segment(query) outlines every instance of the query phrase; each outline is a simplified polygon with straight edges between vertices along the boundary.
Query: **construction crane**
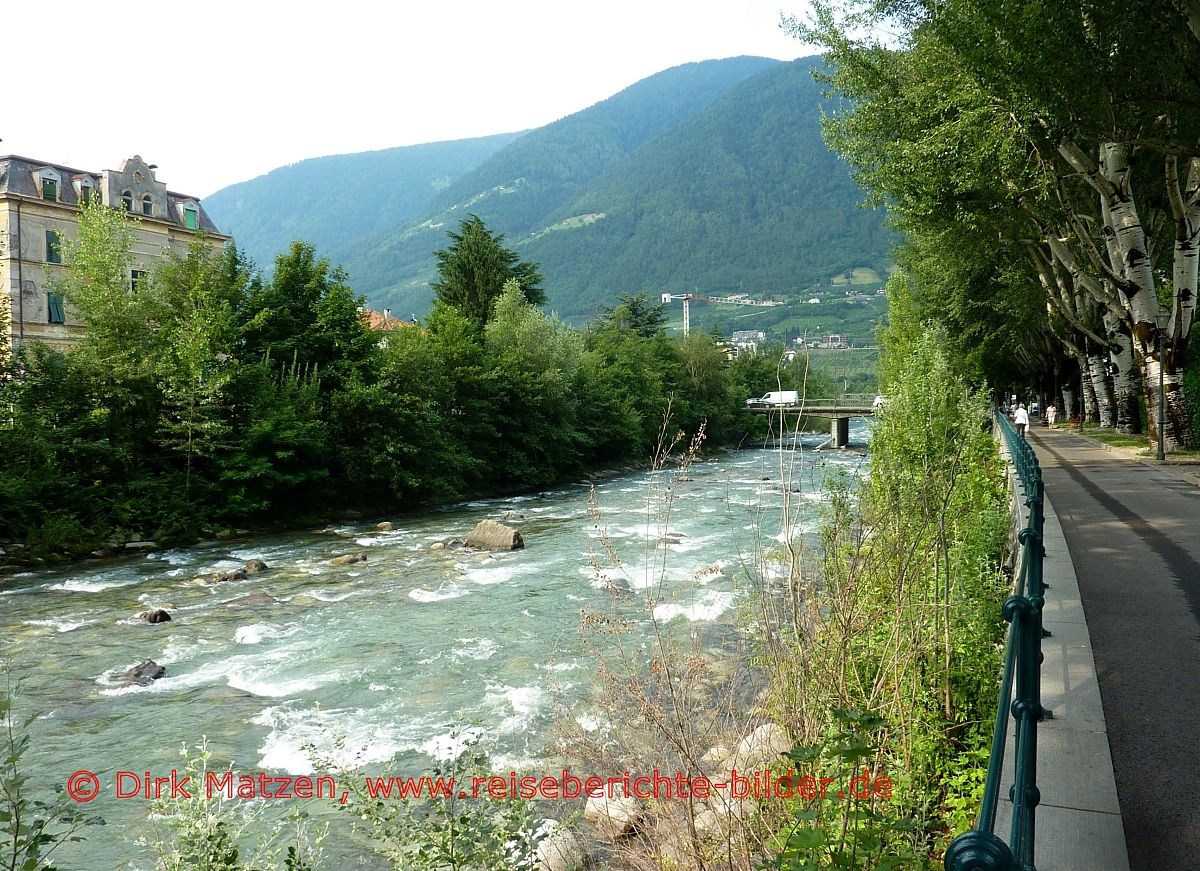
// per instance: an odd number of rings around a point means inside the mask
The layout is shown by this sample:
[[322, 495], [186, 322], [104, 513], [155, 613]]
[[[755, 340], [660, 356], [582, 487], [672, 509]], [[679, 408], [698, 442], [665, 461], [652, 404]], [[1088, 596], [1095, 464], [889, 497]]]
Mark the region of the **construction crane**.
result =
[[679, 294], [661, 293], [661, 302], [665, 305], [674, 300], [683, 300], [683, 332], [686, 337], [690, 332], [690, 303], [693, 301], [723, 304], [746, 305], [760, 307], [771, 307], [784, 304], [773, 300], [759, 300], [750, 298], [748, 294], [739, 293], [729, 296], [716, 297], [694, 293], [685, 293]]

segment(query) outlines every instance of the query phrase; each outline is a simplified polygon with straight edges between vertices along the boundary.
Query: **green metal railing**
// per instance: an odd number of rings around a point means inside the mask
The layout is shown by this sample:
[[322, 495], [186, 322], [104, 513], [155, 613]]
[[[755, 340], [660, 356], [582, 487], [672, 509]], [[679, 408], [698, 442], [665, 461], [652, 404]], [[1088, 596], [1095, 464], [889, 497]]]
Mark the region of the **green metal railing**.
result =
[[[1004, 665], [984, 794], [976, 827], [958, 836], [946, 851], [945, 871], [1034, 871], [1035, 810], [1041, 798], [1036, 782], [1037, 746], [1037, 724], [1048, 715], [1040, 700], [1041, 640], [1043, 636], [1042, 609], [1044, 604], [1043, 557], [1044, 489], [1040, 467], [1032, 449], [1001, 413], [994, 416], [1007, 445], [1028, 509], [1028, 521], [1017, 537], [1021, 548], [1019, 568], [1013, 594], [1003, 604], [1003, 615], [1010, 624], [1005, 648]], [[1015, 720], [1013, 785], [1008, 793], [1013, 805], [1010, 836], [1007, 842], [994, 832], [1008, 730], [1006, 726], [1009, 715]]]

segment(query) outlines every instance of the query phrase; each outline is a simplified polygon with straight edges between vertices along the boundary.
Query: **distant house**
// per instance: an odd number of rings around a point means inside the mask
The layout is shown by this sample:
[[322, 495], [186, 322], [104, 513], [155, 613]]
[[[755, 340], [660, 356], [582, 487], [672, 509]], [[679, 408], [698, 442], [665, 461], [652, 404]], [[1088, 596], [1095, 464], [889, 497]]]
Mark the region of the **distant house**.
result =
[[735, 343], [744, 342], [758, 342], [765, 341], [766, 337], [765, 331], [761, 330], [744, 330], [742, 331], [734, 331], [731, 336], [731, 341]]
[[222, 247], [230, 237], [219, 232], [196, 197], [169, 191], [155, 176], [155, 168], [136, 155], [123, 162], [120, 169], [91, 172], [13, 155], [0, 156], [0, 356], [32, 339], [64, 349], [81, 339], [84, 329], [61, 298], [47, 290], [51, 278], [63, 268], [63, 242], [75, 238], [80, 208], [95, 200], [138, 217], [129, 282], [132, 291], [153, 261], [169, 250], [182, 255], [202, 235], [215, 247]]
[[383, 333], [378, 343], [380, 347], [387, 347], [387, 338], [386, 334], [402, 328], [418, 328], [415, 314], [411, 321], [406, 321], [398, 318], [392, 317], [390, 309], [385, 309], [381, 312], [360, 307], [360, 319], [367, 328], [378, 333]]
[[849, 346], [846, 336], [839, 334], [829, 334], [822, 337], [816, 346], [817, 348], [828, 349], [847, 349]]
[[733, 347], [735, 357], [744, 354], [756, 355], [759, 342], [765, 342], [766, 333], [762, 330], [733, 331], [729, 344]]

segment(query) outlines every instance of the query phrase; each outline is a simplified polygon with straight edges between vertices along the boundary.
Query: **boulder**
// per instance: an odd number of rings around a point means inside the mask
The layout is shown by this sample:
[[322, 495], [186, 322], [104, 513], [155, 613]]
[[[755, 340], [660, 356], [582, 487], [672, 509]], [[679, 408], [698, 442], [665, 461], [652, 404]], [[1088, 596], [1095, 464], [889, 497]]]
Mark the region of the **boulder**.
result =
[[154, 624], [171, 621], [171, 617], [167, 611], [162, 609], [152, 609], [141, 612], [137, 617], [148, 623]]
[[345, 566], [367, 561], [366, 553], [360, 553], [341, 555], [330, 560], [329, 564], [333, 566]]
[[126, 541], [123, 547], [127, 550], [155, 550], [158, 546], [155, 541], [148, 540]]
[[277, 601], [274, 597], [263, 591], [256, 591], [246, 595], [238, 597], [223, 603], [223, 607], [230, 608], [246, 606], [255, 606], [275, 604]]
[[267, 570], [269, 567], [267, 563], [263, 560], [258, 558], [251, 558], [245, 562], [245, 570], [248, 575]]
[[503, 520], [507, 522], [522, 521], [527, 520], [526, 515], [515, 511], [508, 511], [503, 515]]
[[602, 835], [610, 839], [614, 839], [634, 832], [643, 810], [641, 804], [636, 798], [625, 796], [608, 797], [607, 793], [587, 798], [584, 813], [584, 818], [591, 822]]
[[393, 523], [389, 521], [384, 521], [375, 525], [375, 530], [380, 532], [393, 531], [395, 527]]
[[226, 540], [234, 537], [234, 533], [232, 529], [222, 529], [215, 532], [214, 537], [218, 540]]
[[747, 773], [767, 768], [784, 753], [792, 748], [793, 744], [784, 729], [775, 723], [764, 723], [740, 740], [728, 758], [727, 768]]
[[444, 542], [435, 542], [429, 547], [430, 552], [435, 552], [445, 550], [446, 546]]
[[209, 579], [215, 583], [236, 581], [245, 579], [249, 576], [245, 567], [236, 569], [216, 572]]
[[127, 682], [145, 686], [166, 675], [166, 668], [147, 658], [140, 663], [126, 671], [123, 677]]
[[539, 871], [576, 871], [585, 867], [586, 857], [574, 832], [556, 825], [538, 844], [535, 856]]
[[632, 594], [632, 588], [628, 580], [622, 577], [612, 577], [605, 579], [604, 589], [611, 594], [617, 596], [627, 596]]
[[486, 550], [508, 551], [523, 548], [524, 544], [522, 537], [516, 529], [504, 525], [488, 519], [479, 522], [468, 535], [465, 542], [466, 545]]

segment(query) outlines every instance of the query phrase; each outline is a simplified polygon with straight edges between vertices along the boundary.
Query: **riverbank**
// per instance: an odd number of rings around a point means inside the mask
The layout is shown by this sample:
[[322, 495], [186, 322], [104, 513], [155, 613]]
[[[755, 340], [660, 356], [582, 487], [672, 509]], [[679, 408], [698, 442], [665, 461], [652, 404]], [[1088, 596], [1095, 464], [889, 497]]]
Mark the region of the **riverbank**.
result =
[[[6, 576], [25, 569], [37, 569], [95, 560], [138, 556], [150, 550], [169, 549], [251, 540], [257, 537], [293, 533], [336, 523], [402, 521], [415, 513], [439, 509], [474, 500], [499, 499], [532, 495], [581, 482], [600, 483], [613, 478], [648, 471], [649, 467], [643, 463], [600, 467], [589, 473], [565, 476], [553, 482], [536, 487], [515, 487], [482, 491], [457, 498], [432, 499], [388, 510], [376, 504], [345, 507], [334, 512], [321, 512], [238, 528], [208, 526], [195, 535], [145, 535], [142, 530], [131, 531], [124, 539], [94, 538], [70, 547], [31, 546], [26, 542], [0, 538], [0, 590]], [[738, 444], [708, 446], [701, 457], [706, 460], [747, 449], [742, 439]], [[862, 451], [864, 445], [851, 443], [844, 451]], [[815, 437], [821, 430], [801, 430], [802, 435]], [[828, 449], [822, 444], [816, 450]]]

